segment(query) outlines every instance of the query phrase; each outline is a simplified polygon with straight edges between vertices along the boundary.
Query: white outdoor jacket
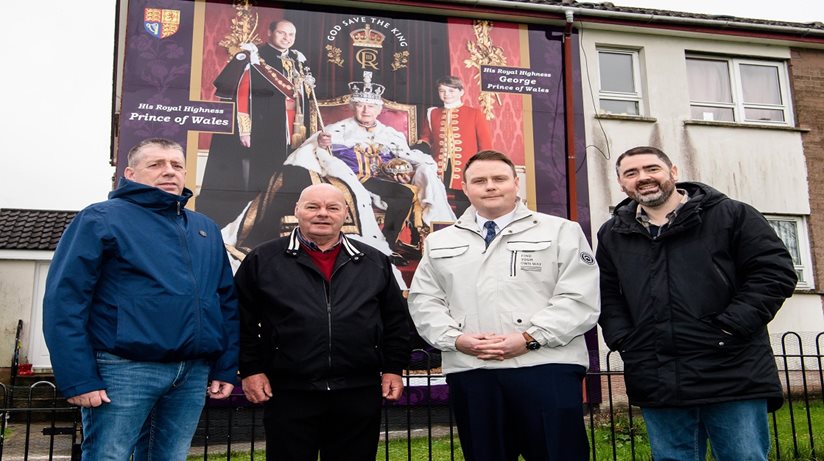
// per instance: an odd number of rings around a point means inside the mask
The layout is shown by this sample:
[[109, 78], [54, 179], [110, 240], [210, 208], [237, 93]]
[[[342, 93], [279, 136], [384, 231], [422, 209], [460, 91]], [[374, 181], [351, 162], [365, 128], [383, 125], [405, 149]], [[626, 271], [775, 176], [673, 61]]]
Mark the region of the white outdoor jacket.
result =
[[[426, 238], [424, 255], [417, 269], [410, 289], [409, 308], [419, 334], [429, 343], [443, 352], [443, 370], [445, 374], [481, 368], [513, 368], [555, 363], [589, 365], [588, 353], [583, 335], [595, 325], [600, 313], [599, 290], [599, 272], [590, 247], [579, 225], [565, 219], [531, 211], [519, 201], [513, 221], [501, 230], [486, 249], [482, 230], [477, 226], [475, 209], [471, 206], [455, 224], [431, 234]], [[462, 333], [489, 333], [507, 334], [527, 331], [543, 346], [539, 349], [504, 361], [485, 361], [457, 351], [454, 342]]]

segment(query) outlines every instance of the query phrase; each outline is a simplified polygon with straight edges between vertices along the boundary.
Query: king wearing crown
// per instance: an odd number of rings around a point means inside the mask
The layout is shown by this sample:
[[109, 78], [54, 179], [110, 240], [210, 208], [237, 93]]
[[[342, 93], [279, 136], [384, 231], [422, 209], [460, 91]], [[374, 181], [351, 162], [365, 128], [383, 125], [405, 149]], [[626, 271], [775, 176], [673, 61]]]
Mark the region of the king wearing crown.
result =
[[[431, 156], [410, 148], [404, 135], [395, 129], [380, 122], [378, 118], [383, 108], [383, 94], [386, 87], [371, 81], [372, 73], [366, 71], [363, 80], [349, 83], [351, 117], [326, 126], [323, 130], [313, 135], [286, 159], [286, 166], [307, 169], [312, 177], [342, 182], [352, 194], [352, 207], [350, 214], [359, 233], [347, 236], [371, 245], [391, 256], [395, 265], [402, 265], [406, 262], [400, 251], [402, 245], [398, 237], [404, 226], [411, 223], [414, 228], [416, 216], [420, 226], [427, 226], [434, 221], [454, 221], [455, 217], [447, 201], [444, 185], [438, 178], [436, 164]], [[279, 200], [260, 200], [273, 205], [256, 213], [265, 217], [268, 223], [255, 223], [256, 228], [270, 229], [272, 220], [279, 220], [281, 213], [272, 211]], [[384, 211], [383, 227], [379, 226], [372, 206]], [[247, 242], [243, 245], [251, 247], [260, 242]]]

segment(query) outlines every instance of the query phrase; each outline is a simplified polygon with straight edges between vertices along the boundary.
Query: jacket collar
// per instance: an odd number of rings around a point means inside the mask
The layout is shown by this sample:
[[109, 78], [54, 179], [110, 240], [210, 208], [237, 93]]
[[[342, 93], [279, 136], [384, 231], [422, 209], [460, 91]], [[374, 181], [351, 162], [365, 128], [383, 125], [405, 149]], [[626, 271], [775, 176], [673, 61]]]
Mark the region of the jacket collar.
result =
[[184, 188], [181, 195], [172, 194], [155, 187], [146, 185], [129, 180], [121, 176], [117, 188], [108, 194], [108, 199], [122, 199], [138, 205], [142, 207], [156, 211], [173, 211], [177, 214], [182, 214], [186, 204], [193, 194], [190, 189]]
[[[704, 209], [710, 208], [728, 197], [719, 191], [705, 184], [696, 182], [676, 183], [676, 187], [686, 190], [690, 198], [681, 208], [671, 226], [669, 233], [680, 230], [701, 222], [701, 215]], [[638, 203], [632, 199], [628, 198], [618, 204], [613, 212], [617, 221], [613, 229], [618, 232], [636, 232], [648, 233], [636, 219]]]
[[[477, 223], [477, 210], [471, 205], [461, 216], [455, 224], [456, 227], [466, 229], [481, 234], [481, 230]], [[526, 207], [519, 198], [518, 199], [512, 221], [510, 223], [507, 227], [515, 224], [524, 219], [533, 215], [533, 211]]]
[[[341, 241], [342, 251], [346, 253], [354, 262], [359, 262], [364, 257], [364, 253], [357, 249], [347, 237], [345, 234], [341, 234]], [[300, 253], [300, 240], [298, 236], [299, 228], [295, 227], [290, 234], [288, 244], [285, 253], [290, 256], [297, 257]]]

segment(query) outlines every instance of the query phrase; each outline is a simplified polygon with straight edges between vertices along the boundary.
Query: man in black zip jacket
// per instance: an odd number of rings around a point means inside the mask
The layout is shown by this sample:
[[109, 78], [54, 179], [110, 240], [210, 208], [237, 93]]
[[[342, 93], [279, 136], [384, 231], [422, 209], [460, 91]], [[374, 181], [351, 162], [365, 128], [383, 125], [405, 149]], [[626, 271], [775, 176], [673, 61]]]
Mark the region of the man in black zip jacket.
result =
[[770, 445], [767, 412], [782, 406], [782, 391], [766, 327], [787, 297], [791, 296], [797, 281], [792, 259], [782, 242], [759, 211], [701, 183], [676, 183], [678, 171], [666, 154], [654, 147], [636, 147], [622, 154], [616, 162], [618, 182], [629, 198], [617, 205], [613, 217], [602, 226], [598, 234], [597, 261], [601, 271], [602, 312], [599, 322], [609, 349], [619, 351], [624, 362], [626, 387], [631, 404], [641, 406], [655, 460], [705, 460], [708, 438], [716, 461], [766, 460]]
[[340, 231], [347, 214], [344, 195], [331, 184], [317, 184], [304, 189], [295, 208], [298, 226], [289, 236], [262, 244], [246, 256], [235, 277], [241, 309], [241, 348], [240, 369], [244, 394], [252, 403], [264, 403], [267, 460], [316, 461], [319, 453], [322, 461], [375, 459], [380, 428], [381, 399], [399, 400], [403, 389], [401, 374], [410, 356], [408, 310], [387, 257], [370, 246], [347, 239]]

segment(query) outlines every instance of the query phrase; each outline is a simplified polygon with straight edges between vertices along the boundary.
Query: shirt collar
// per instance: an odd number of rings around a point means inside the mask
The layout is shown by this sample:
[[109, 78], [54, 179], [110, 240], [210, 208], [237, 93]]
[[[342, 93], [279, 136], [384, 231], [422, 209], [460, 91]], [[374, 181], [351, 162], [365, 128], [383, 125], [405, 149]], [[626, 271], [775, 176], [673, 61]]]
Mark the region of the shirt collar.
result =
[[[514, 220], [515, 213], [519, 207], [515, 206], [512, 211], [493, 220], [496, 226], [496, 232], [498, 232], [504, 228], [510, 223]], [[480, 214], [476, 212], [476, 222], [479, 228], [483, 229], [486, 222], [490, 220], [481, 216]]]
[[[675, 209], [666, 215], [667, 221], [666, 225], [671, 224], [676, 218], [678, 213], [685, 203], [686, 204], [689, 200], [689, 193], [684, 189], [677, 188], [676, 192], [681, 194], [681, 199]], [[639, 204], [636, 210], [636, 220], [646, 228], [649, 228], [650, 224], [649, 218], [643, 207]]]
[[297, 238], [301, 244], [305, 245], [311, 250], [325, 253], [333, 250], [342, 243], [342, 236], [339, 235], [337, 242], [332, 246], [326, 250], [321, 250], [317, 244], [306, 237], [300, 232], [299, 228], [295, 228], [297, 229]]
[[455, 103], [444, 103], [444, 108], [447, 109], [455, 109], [459, 108], [463, 105], [462, 101], [459, 101]]

